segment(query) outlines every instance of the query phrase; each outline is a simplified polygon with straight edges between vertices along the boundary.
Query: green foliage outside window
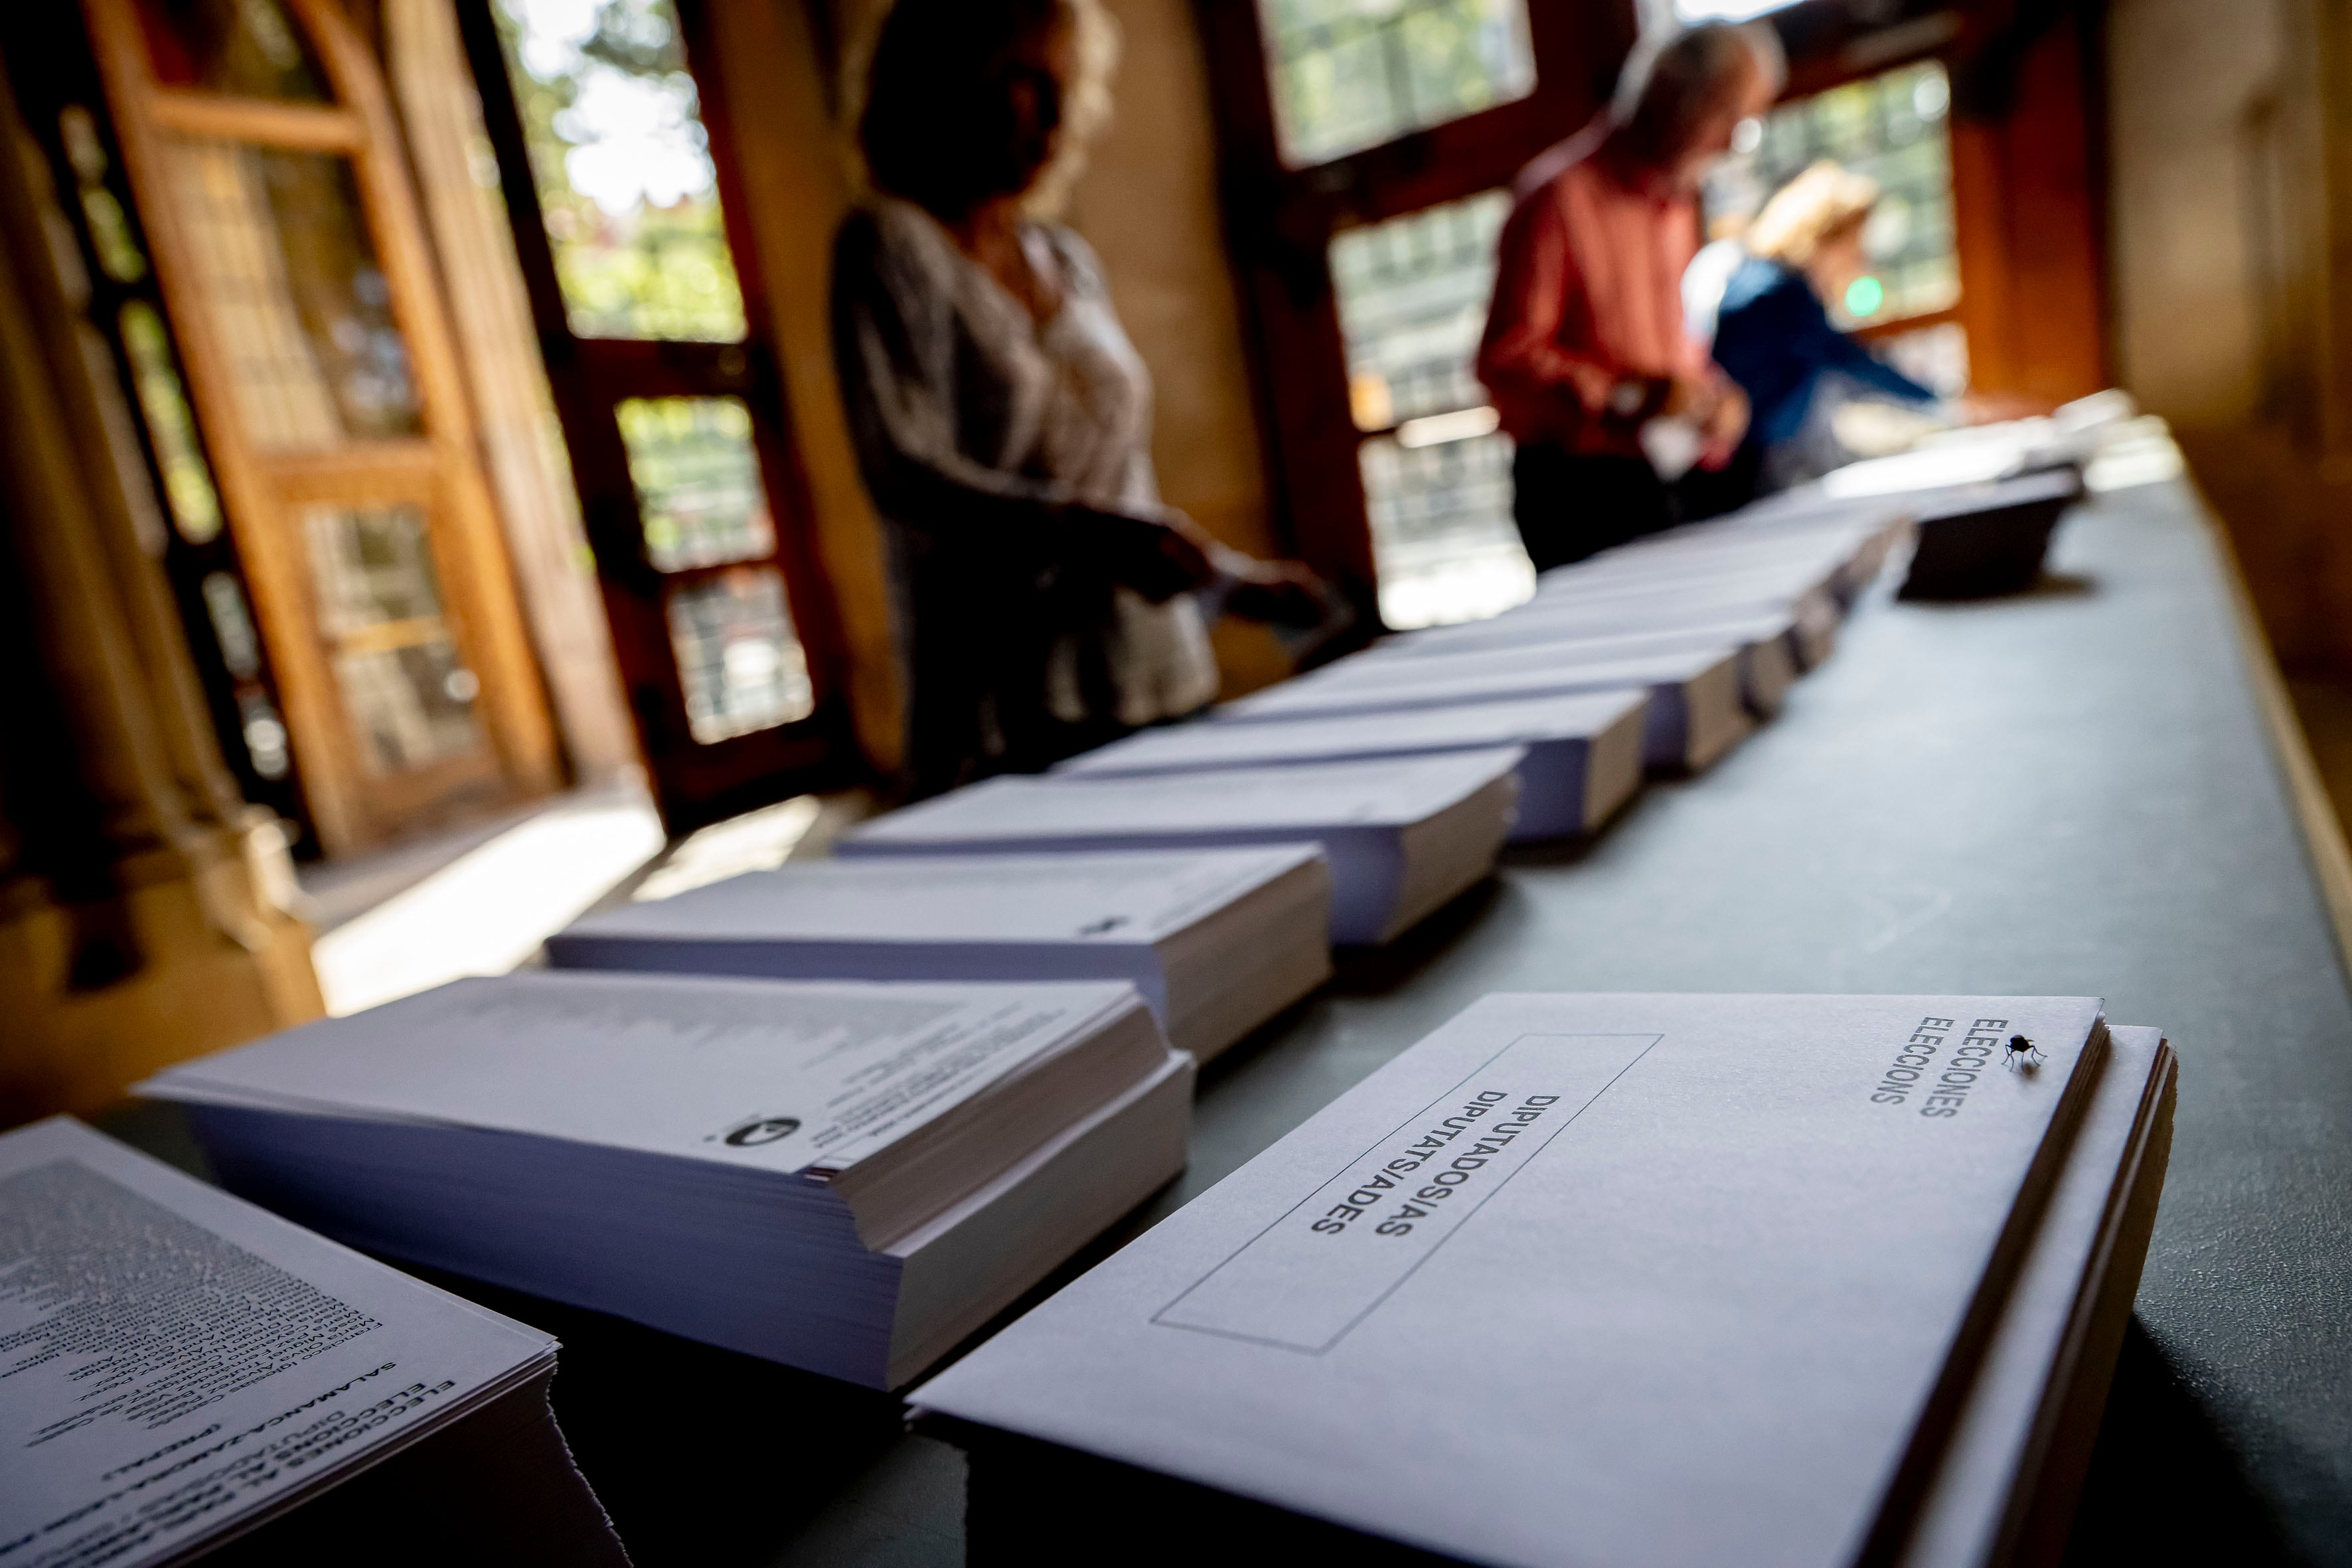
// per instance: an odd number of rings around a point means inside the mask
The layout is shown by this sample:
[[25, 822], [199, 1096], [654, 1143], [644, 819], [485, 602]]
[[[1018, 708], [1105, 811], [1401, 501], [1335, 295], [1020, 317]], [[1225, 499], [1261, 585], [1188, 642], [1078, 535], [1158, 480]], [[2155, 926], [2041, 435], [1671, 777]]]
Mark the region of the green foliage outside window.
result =
[[538, 194], [572, 331], [583, 337], [735, 342], [746, 335], [742, 299], [727, 243], [706, 135], [670, 0], [499, 0], [499, 17]]

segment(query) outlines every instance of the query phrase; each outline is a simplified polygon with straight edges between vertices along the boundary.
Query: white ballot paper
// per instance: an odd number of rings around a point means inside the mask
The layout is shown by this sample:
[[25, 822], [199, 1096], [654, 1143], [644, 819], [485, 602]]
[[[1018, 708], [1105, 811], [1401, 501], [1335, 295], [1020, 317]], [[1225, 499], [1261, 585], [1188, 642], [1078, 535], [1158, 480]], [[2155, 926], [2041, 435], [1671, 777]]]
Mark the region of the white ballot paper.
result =
[[1204, 1060], [1328, 977], [1329, 871], [1311, 845], [1238, 848], [1036, 856], [870, 858], [796, 862], [589, 917], [548, 940], [549, 958], [561, 967], [864, 980], [1129, 980], [1139, 987], [1177, 1047]]
[[1801, 672], [1819, 663], [1834, 646], [1835, 625], [1828, 626], [1825, 637], [1809, 643], [1792, 613], [1780, 612], [1715, 625], [1653, 632], [1589, 634], [1575, 627], [1555, 634], [1541, 622], [1514, 623], [1503, 618], [1481, 624], [1494, 634], [1484, 639], [1465, 639], [1440, 645], [1424, 645], [1404, 637], [1391, 639], [1359, 656], [1369, 660], [1422, 660], [1499, 652], [1585, 663], [1642, 658], [1657, 655], [1734, 647], [1738, 650], [1741, 692], [1750, 711], [1760, 718], [1776, 714]]
[[0, 1565], [133, 1568], [180, 1561], [240, 1533], [455, 1423], [552, 1369], [557, 1345], [549, 1336], [464, 1301], [287, 1223], [63, 1118], [0, 1136]]
[[1578, 573], [1588, 580], [1686, 577], [1695, 574], [1793, 566], [1809, 562], [1827, 570], [1816, 583], [1848, 603], [1876, 575], [1908, 529], [1901, 505], [1883, 502], [1865, 508], [1823, 501], [1824, 515], [1809, 515], [1776, 496], [1769, 502], [1753, 504], [1731, 514], [1637, 539], [1570, 568], [1555, 569], [1554, 578]]
[[2159, 1029], [2111, 1025], [2107, 1056], [2068, 1156], [1899, 1560], [1904, 1568], [1979, 1568], [2018, 1561], [2053, 1562], [2062, 1550], [2137, 1290], [2168, 1152], [2175, 1062]]
[[1234, 768], [1404, 756], [1511, 745], [1524, 748], [1513, 841], [1549, 838], [1586, 832], [1604, 821], [1634, 793], [1642, 778], [1647, 694], [1640, 689], [1555, 695], [1390, 712], [1301, 719], [1279, 724], [1197, 723], [1156, 727], [1066, 760], [1054, 771], [1069, 777], [1092, 778], [1209, 772]]
[[1372, 656], [1386, 657], [1392, 652], [1436, 653], [1465, 652], [1536, 643], [1647, 637], [1725, 628], [1716, 646], [1740, 646], [1754, 623], [1784, 616], [1790, 623], [1789, 645], [1801, 669], [1814, 668], [1832, 652], [1844, 612], [1835, 600], [1825, 597], [1800, 602], [1723, 605], [1699, 601], [1685, 604], [1615, 605], [1607, 601], [1570, 603], [1546, 611], [1532, 601], [1487, 620], [1450, 625], [1402, 634], [1370, 651]]
[[1413, 659], [1366, 657], [1339, 661], [1307, 676], [1275, 686], [1213, 710], [1211, 721], [1229, 724], [1289, 722], [1309, 718], [1403, 712], [1536, 697], [1618, 691], [1646, 691], [1643, 757], [1651, 767], [1697, 769], [1714, 762], [1754, 728], [1744, 700], [1740, 647], [1728, 642], [1629, 658], [1586, 658], [1543, 645]]
[[1537, 595], [1520, 612], [1535, 619], [1574, 604], [1604, 601], [1622, 605], [1700, 602], [1796, 604], [1815, 596], [1834, 597], [1843, 562], [1811, 554], [1774, 563], [1759, 564], [1686, 558], [1669, 567], [1650, 563], [1638, 570], [1630, 565], [1608, 565], [1601, 560], [1557, 568], [1541, 576]]
[[836, 843], [837, 856], [1012, 854], [1309, 843], [1319, 846], [1332, 874], [1331, 941], [1343, 944], [1387, 942], [1488, 874], [1513, 820], [1521, 751], [1512, 747], [1409, 757], [1224, 771], [1209, 786], [1193, 774], [1104, 779], [1007, 776], [971, 785], [862, 824]]
[[[1725, 1563], [1795, 1568], [1849, 1562], [1889, 1528], [1888, 1498], [1916, 1494], [1943, 1444], [1927, 1417], [1963, 1390], [2069, 1144], [2106, 1040], [2098, 1002], [2083, 998], [1618, 995], [1496, 995], [1474, 1005], [1219, 1184], [914, 1394], [919, 1410], [1060, 1445], [1473, 1562], [1628, 1568]], [[2011, 1037], [2029, 1038], [2033, 1060], [2011, 1064]]]
[[876, 1387], [905, 1382], [1182, 1167], [1192, 1062], [1171, 1050], [1134, 987], [1124, 984], [858, 984], [543, 970], [471, 980], [177, 1066], [136, 1087], [141, 1094], [184, 1102], [225, 1181], [319, 1228], [369, 1247]]

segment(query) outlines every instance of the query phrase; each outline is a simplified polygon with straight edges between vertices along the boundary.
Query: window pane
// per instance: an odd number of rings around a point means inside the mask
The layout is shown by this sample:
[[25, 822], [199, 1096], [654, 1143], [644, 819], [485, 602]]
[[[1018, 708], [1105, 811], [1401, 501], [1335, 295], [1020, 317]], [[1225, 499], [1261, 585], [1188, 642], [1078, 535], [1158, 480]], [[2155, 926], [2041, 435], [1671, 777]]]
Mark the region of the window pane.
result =
[[475, 751], [483, 742], [473, 709], [479, 680], [462, 662], [446, 617], [422, 510], [412, 504], [361, 508], [319, 506], [307, 509], [300, 519], [310, 557], [319, 622], [366, 772], [375, 775], [412, 769]]
[[774, 531], [752, 442], [751, 416], [743, 401], [730, 397], [625, 399], [615, 410], [638, 502], [648, 558], [657, 569], [667, 572], [768, 556], [774, 549]]
[[147, 44], [151, 72], [159, 82], [246, 97], [312, 103], [329, 101], [324, 77], [300, 32], [279, 0], [139, 0], [138, 12]]
[[213, 572], [202, 579], [201, 593], [226, 670], [238, 686], [236, 695], [240, 731], [254, 773], [271, 781], [286, 778], [291, 767], [287, 730], [268, 694], [257, 686], [262, 668], [259, 639], [238, 581], [225, 572]]
[[1534, 87], [1534, 64], [1528, 39], [1526, 0], [1259, 0], [1283, 155], [1294, 166], [1326, 162], [1528, 95]]
[[192, 543], [204, 544], [217, 536], [224, 522], [216, 491], [197, 439], [194, 425], [162, 317], [152, 306], [141, 300], [125, 302], [118, 317], [124, 350], [132, 368], [136, 395], [162, 475], [166, 503], [177, 531]]
[[1341, 235], [1331, 246], [1330, 258], [1349, 368], [1351, 401], [1360, 429], [1396, 432], [1365, 441], [1360, 459], [1385, 622], [1402, 628], [1490, 616], [1531, 595], [1534, 576], [1511, 521], [1510, 443], [1498, 434], [1472, 368], [1491, 292], [1496, 237], [1510, 207], [1507, 192], [1493, 191]]
[[1511, 442], [1497, 433], [1408, 448], [1391, 437], [1374, 437], [1362, 444], [1360, 457], [1378, 572], [1381, 618], [1397, 629], [1475, 619], [1498, 613], [1532, 596], [1536, 577], [1512, 522]]
[[392, 310], [390, 288], [370, 239], [351, 165], [343, 157], [198, 140], [168, 142], [169, 178], [210, 321], [228, 356], [226, 365], [251, 440], [266, 452], [316, 451], [359, 439], [406, 437], [422, 433], [421, 415], [404, 342]]
[[1348, 355], [1351, 395], [1360, 427], [1378, 430], [1397, 422], [1483, 405], [1486, 395], [1474, 378], [1473, 363], [1491, 297], [1496, 240], [1510, 206], [1507, 192], [1495, 191], [1347, 232], [1332, 241], [1330, 259]]
[[1778, 188], [1817, 159], [1829, 158], [1878, 181], [1884, 195], [1864, 235], [1877, 289], [1860, 288], [1843, 300], [1828, 302], [1843, 326], [1892, 321], [1948, 309], [1958, 301], [1960, 282], [1955, 247], [1948, 119], [1949, 84], [1943, 65], [1933, 61], [1909, 66], [1782, 106], [1770, 116], [1756, 149], [1724, 159], [1708, 179], [1706, 204], [1710, 224], [1751, 217]]
[[782, 579], [772, 566], [739, 567], [674, 589], [667, 603], [670, 627], [693, 739], [703, 745], [805, 718], [814, 710], [814, 691], [784, 599]]
[[726, 242], [712, 163], [671, 0], [497, 0], [509, 68], [571, 328], [582, 337], [735, 342], [746, 335], [743, 302]]

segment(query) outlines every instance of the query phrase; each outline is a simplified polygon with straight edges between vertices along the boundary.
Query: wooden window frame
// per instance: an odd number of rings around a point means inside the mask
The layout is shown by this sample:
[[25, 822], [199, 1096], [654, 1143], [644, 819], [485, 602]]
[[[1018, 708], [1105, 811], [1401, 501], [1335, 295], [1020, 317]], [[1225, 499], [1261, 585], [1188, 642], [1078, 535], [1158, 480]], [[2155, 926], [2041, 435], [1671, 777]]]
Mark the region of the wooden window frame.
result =
[[[867, 775], [847, 707], [846, 652], [837, 608], [817, 548], [809, 486], [793, 437], [790, 408], [732, 142], [731, 126], [717, 71], [693, 71], [744, 312], [746, 335], [737, 343], [579, 337], [572, 331], [491, 0], [457, 0], [461, 32], [481, 98], [524, 281], [570, 458], [623, 680], [664, 821], [673, 834], [811, 790], [839, 786]], [[748, 406], [776, 541], [770, 556], [666, 573], [651, 564], [614, 410], [625, 398], [738, 397]], [[816, 702], [808, 718], [708, 743], [692, 738], [666, 608], [671, 587], [762, 563], [780, 571]], [[710, 28], [705, 5], [676, 0], [687, 60], [711, 58]]]
[[[1318, 165], [1287, 167], [1282, 156], [1256, 0], [1193, 0], [1212, 72], [1230, 259], [1248, 331], [1273, 510], [1292, 550], [1343, 586], [1368, 617], [1375, 617], [1377, 574], [1357, 451], [1370, 433], [1356, 426], [1328, 247], [1338, 234], [1507, 185], [1530, 160], [1587, 123], [1605, 104], [1636, 32], [1633, 0], [1528, 0], [1536, 89], [1527, 97]], [[2088, 21], [2051, 30], [2049, 0], [2006, 0], [1973, 5], [1898, 0], [1863, 24], [1843, 0], [1807, 0], [1767, 16], [1790, 54], [1790, 96], [1804, 96], [1932, 57], [1954, 69], [2005, 44], [2079, 48], [2083, 93], [2071, 106], [2043, 85], [2029, 126], [1962, 122], [1956, 92], [1953, 181], [1963, 285], [1955, 309], [1872, 326], [1873, 338], [1958, 320], [1969, 331], [1979, 385], [2059, 397], [2091, 392], [2105, 382], [2103, 268], [2095, 201], [2097, 122], [2082, 107], [2098, 102], [2095, 47], [2079, 41]], [[2061, 256], [2034, 258], [2016, 238], [2030, 220], [2047, 228], [2042, 206], [2054, 184], [2071, 200]], [[2027, 332], [2013, 327], [2021, 274], [2053, 297]], [[2064, 150], [2057, 174], [2036, 184], [2031, 150], [2054, 142]], [[1978, 355], [1979, 341], [2001, 349]]]
[[1217, 107], [1223, 200], [1232, 265], [1250, 337], [1273, 510], [1288, 548], [1346, 591], [1369, 626], [1377, 626], [1377, 578], [1358, 451], [1369, 433], [1357, 427], [1350, 406], [1345, 347], [1328, 258], [1329, 242], [1347, 228], [1376, 223], [1507, 185], [1528, 161], [1583, 126], [1606, 100], [1618, 59], [1635, 36], [1631, 3], [1583, 5], [1528, 0], [1528, 26], [1536, 81], [1529, 95], [1325, 163], [1293, 168], [1283, 160], [1266, 51], [1255, 0], [1195, 0]]
[[[134, 0], [83, 0], [83, 14], [199, 425], [245, 570], [252, 612], [278, 678], [289, 736], [320, 844], [331, 856], [382, 843], [448, 805], [463, 810], [550, 791], [562, 780], [560, 752], [472, 430], [468, 400], [391, 106], [371, 50], [332, 0], [285, 0], [334, 93], [332, 105], [290, 104], [178, 89], [153, 81]], [[163, 142], [175, 134], [346, 157], [419, 397], [422, 434], [412, 439], [349, 442], [323, 453], [270, 454], [253, 440], [169, 185]], [[486, 743], [482, 752], [386, 774], [371, 774], [321, 636], [298, 508], [316, 502], [366, 504], [378, 500], [422, 507], [449, 631], [480, 683], [474, 710]]]

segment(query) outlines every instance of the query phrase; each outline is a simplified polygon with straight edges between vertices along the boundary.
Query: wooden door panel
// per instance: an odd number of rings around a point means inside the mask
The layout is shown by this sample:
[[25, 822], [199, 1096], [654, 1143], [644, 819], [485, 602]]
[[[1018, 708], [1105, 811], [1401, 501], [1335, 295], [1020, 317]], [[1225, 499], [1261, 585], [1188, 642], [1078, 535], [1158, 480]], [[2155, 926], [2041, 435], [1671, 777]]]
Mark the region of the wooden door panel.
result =
[[86, 0], [84, 8], [165, 300], [186, 363], [190, 399], [214, 456], [224, 507], [246, 563], [257, 621], [278, 670], [292, 742], [321, 845], [331, 854], [558, 783], [561, 762], [487, 485], [479, 470], [462, 379], [374, 60], [331, 0], [245, 0], [223, 16], [269, 18], [263, 43], [299, 55], [276, 72], [253, 51], [207, 61], [139, 0]]
[[[657, 212], [646, 201], [631, 212], [593, 204], [572, 184], [541, 82], [511, 53], [491, 0], [459, 0], [459, 14], [561, 420], [625, 688], [665, 819], [673, 831], [849, 777], [860, 764], [846, 717], [837, 618], [809, 525], [810, 507], [789, 431], [785, 389], [770, 346], [758, 267], [733, 261], [749, 243], [733, 226], [739, 212], [720, 107], [708, 80], [678, 110], [703, 121], [711, 153], [710, 187]], [[698, 303], [665, 286], [663, 246], [681, 247], [688, 268], [708, 266], [716, 287]], [[688, 5], [680, 19], [657, 5], [647, 16], [676, 24], [663, 81], [690, 68], [698, 11]], [[731, 520], [710, 490], [681, 506], [674, 477], [731, 495]], [[609, 285], [616, 275], [644, 279], [650, 268], [656, 281], [634, 293]], [[703, 424], [699, 456], [686, 450], [685, 426]], [[744, 525], [742, 498], [755, 495], [763, 522]]]

